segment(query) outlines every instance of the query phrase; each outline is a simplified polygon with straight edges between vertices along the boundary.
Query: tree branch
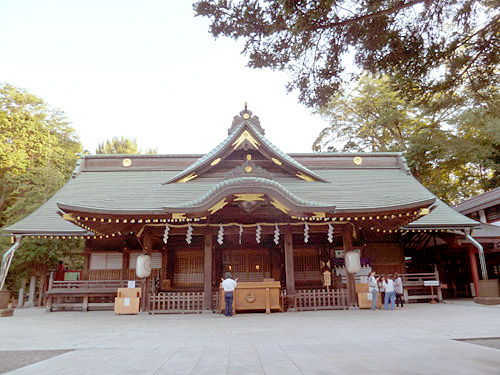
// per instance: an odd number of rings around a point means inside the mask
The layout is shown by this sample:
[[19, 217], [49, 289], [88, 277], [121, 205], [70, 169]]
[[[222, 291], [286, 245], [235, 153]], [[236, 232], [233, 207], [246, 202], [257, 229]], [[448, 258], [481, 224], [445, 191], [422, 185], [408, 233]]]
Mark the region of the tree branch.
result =
[[368, 19], [376, 17], [383, 15], [390, 14], [406, 8], [412, 7], [417, 4], [425, 2], [427, 0], [414, 0], [407, 3], [400, 3], [391, 8], [390, 8], [373, 13], [367, 14], [362, 16], [351, 18], [338, 22], [331, 23], [326, 25], [318, 26], [319, 29], [337, 27], [359, 22]]

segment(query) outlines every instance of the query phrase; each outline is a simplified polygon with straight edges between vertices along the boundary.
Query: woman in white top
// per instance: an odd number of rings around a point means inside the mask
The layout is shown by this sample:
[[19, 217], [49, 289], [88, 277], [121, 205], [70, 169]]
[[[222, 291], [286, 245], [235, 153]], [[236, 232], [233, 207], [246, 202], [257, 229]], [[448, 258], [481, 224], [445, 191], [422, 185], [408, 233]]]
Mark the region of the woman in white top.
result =
[[384, 306], [385, 310], [388, 310], [388, 306], [389, 300], [391, 303], [391, 310], [395, 310], [395, 296], [396, 294], [393, 279], [392, 281], [392, 276], [388, 276], [386, 280], [384, 282], [385, 293]]
[[378, 285], [378, 280], [375, 276], [375, 271], [372, 271], [369, 276], [368, 281], [369, 291], [372, 295], [372, 310], [375, 311], [376, 309], [376, 304], [379, 290]]

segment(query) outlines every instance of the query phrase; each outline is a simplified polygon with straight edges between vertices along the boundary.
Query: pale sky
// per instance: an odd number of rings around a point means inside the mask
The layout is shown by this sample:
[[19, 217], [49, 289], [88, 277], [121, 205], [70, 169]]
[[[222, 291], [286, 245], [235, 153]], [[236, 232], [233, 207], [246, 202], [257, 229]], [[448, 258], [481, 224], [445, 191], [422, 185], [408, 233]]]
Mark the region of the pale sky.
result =
[[247, 100], [249, 110], [259, 117], [268, 139], [285, 152], [310, 152], [314, 140], [327, 123], [298, 102], [296, 93], [287, 94], [285, 86], [288, 78], [285, 73], [245, 68], [246, 58], [240, 54], [243, 43], [225, 38], [215, 40], [208, 32], [208, 19], [193, 16], [192, 0], [0, 0], [0, 32], [2, 43], [2, 56], [0, 60], [0, 81], [23, 88], [40, 97], [53, 107], [64, 111], [86, 149], [94, 154], [98, 143], [117, 135], [136, 139], [140, 149], [157, 148], [159, 153], [206, 153], [225, 138], [233, 117], [239, 113]]

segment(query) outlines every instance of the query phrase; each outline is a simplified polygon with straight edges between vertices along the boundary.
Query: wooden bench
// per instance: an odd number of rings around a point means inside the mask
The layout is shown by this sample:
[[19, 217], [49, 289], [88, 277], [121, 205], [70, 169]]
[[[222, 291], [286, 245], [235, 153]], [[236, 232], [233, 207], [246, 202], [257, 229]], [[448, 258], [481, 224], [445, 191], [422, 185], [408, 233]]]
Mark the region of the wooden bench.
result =
[[[402, 277], [404, 288], [404, 300], [408, 303], [413, 301], [422, 300], [431, 300], [433, 299], [442, 302], [443, 298], [442, 297], [441, 284], [438, 286], [432, 288], [424, 285], [424, 281], [429, 281], [433, 280], [439, 282], [439, 275], [437, 271], [433, 273], [422, 273], [406, 274], [402, 275]], [[434, 293], [430, 293], [433, 289]]]
[[[49, 288], [47, 292], [47, 298], [46, 311], [51, 312], [55, 309], [77, 309], [83, 311], [87, 311], [92, 308], [103, 308], [112, 310], [114, 305], [114, 297], [116, 297], [118, 288], [127, 287], [127, 280], [90, 280], [68, 281], [54, 281], [52, 276], [49, 282]], [[106, 302], [88, 302], [92, 298], [103, 298]], [[136, 285], [141, 283], [136, 280]]]

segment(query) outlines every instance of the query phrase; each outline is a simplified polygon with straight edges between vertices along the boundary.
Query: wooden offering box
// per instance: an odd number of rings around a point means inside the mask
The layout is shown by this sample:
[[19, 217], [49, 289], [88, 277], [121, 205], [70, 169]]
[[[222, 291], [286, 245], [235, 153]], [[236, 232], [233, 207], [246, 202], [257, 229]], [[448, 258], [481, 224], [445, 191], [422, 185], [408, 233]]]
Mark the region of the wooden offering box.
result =
[[[238, 282], [234, 292], [233, 309], [233, 313], [239, 311], [264, 311], [271, 314], [271, 310], [279, 311], [281, 310], [280, 301], [280, 296], [281, 286], [279, 281], [266, 281], [262, 282]], [[220, 310], [221, 312], [225, 311], [224, 289], [220, 288]]]
[[118, 295], [115, 299], [115, 306], [114, 310], [115, 314], [138, 314], [139, 312], [140, 306], [141, 288], [118, 288]]

